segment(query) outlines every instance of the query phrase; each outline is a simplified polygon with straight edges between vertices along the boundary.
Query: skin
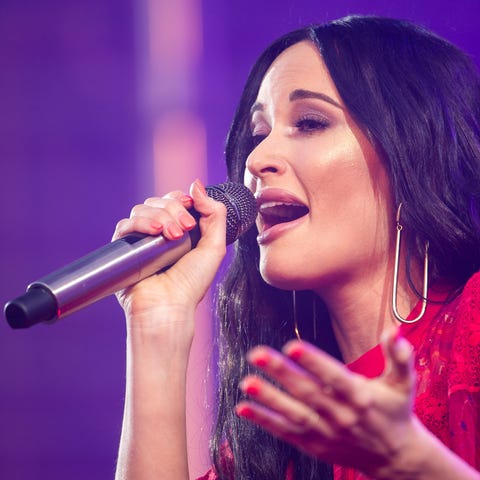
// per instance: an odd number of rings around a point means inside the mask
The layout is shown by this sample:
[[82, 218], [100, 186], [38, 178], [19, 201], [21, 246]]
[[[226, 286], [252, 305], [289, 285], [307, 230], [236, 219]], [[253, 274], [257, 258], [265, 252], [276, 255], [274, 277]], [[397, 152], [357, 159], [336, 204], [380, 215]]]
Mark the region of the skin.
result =
[[[385, 329], [395, 327], [390, 312], [390, 298], [395, 228], [395, 216], [388, 177], [381, 161], [366, 137], [348, 113], [322, 60], [314, 46], [303, 41], [286, 50], [273, 63], [262, 82], [252, 116], [252, 133], [259, 143], [247, 159], [245, 182], [257, 196], [267, 195], [268, 199], [292, 197], [309, 208], [309, 214], [298, 220], [265, 231], [261, 214], [257, 223], [260, 233], [260, 270], [264, 280], [277, 287], [287, 289], [312, 289], [327, 303], [344, 360], [351, 361], [376, 344]], [[410, 312], [417, 300], [403, 280], [400, 287], [403, 312]], [[314, 93], [299, 96], [298, 91]]]
[[[260, 426], [309, 454], [325, 461], [351, 467], [379, 479], [429, 479], [480, 478], [478, 474], [452, 453], [425, 429], [412, 412], [415, 381], [412, 346], [398, 332], [392, 316], [390, 295], [394, 253], [395, 217], [389, 180], [381, 161], [366, 137], [348, 113], [316, 48], [307, 41], [288, 48], [275, 60], [263, 79], [252, 114], [252, 133], [258, 144], [247, 159], [245, 181], [261, 200], [297, 201], [309, 208], [307, 215], [286, 225], [274, 226], [260, 215], [258, 220], [261, 274], [266, 281], [280, 288], [313, 290], [324, 300], [329, 310], [343, 358], [348, 362], [357, 358], [383, 339], [388, 369], [380, 378], [370, 380], [351, 372], [343, 365], [306, 342], [292, 341], [279, 353], [266, 346], [259, 346], [250, 352], [248, 361], [282, 386], [283, 391], [262, 378], [252, 375], [243, 380], [239, 388], [252, 400], [241, 402], [237, 407], [237, 414]], [[401, 310], [409, 312], [418, 300], [408, 287], [404, 276], [399, 281]], [[316, 93], [297, 94], [298, 90]]]
[[172, 192], [162, 198], [148, 198], [144, 204], [133, 207], [130, 218], [121, 220], [117, 225], [113, 239], [119, 238], [134, 231], [155, 235], [161, 233], [169, 240], [176, 239], [195, 225], [195, 221], [187, 211], [194, 203], [197, 211], [201, 214], [200, 227], [202, 236], [196, 248], [183, 257], [165, 273], [153, 276], [117, 294], [119, 301], [125, 311], [127, 330], [127, 375], [125, 409], [115, 480], [189, 479], [186, 434], [185, 405], [187, 364], [195, 327], [194, 316], [195, 309], [210, 285], [225, 253], [225, 236], [226, 212], [224, 206], [206, 196], [203, 185], [197, 180], [191, 188], [189, 197], [182, 192]]
[[[341, 351], [347, 361], [353, 360], [384, 338], [387, 368], [383, 376], [370, 380], [349, 371], [345, 366], [306, 342], [290, 341], [280, 353], [262, 345], [250, 351], [248, 360], [282, 386], [283, 390], [254, 375], [246, 377], [239, 386], [250, 398], [238, 405], [235, 412], [319, 459], [350, 466], [378, 479], [480, 479], [479, 475], [452, 453], [422, 426], [412, 412], [415, 379], [412, 347], [398, 334], [390, 313], [391, 264], [395, 215], [388, 179], [381, 162], [365, 136], [347, 112], [317, 51], [306, 41], [285, 50], [272, 65], [262, 83], [252, 117], [252, 130], [259, 143], [247, 160], [246, 184], [265, 202], [278, 198], [308, 206], [308, 215], [288, 225], [265, 228], [265, 217], [258, 217], [261, 273], [270, 284], [283, 288], [312, 289], [327, 302]], [[127, 379], [125, 411], [116, 480], [183, 479], [189, 478], [185, 426], [185, 377], [194, 328], [194, 310], [212, 282], [225, 253], [225, 207], [206, 196], [202, 183], [195, 181], [188, 195], [177, 191], [160, 198], [151, 198], [133, 208], [130, 217], [117, 223], [114, 239], [134, 231], [176, 239], [196, 224], [187, 210], [194, 204], [201, 216], [200, 225], [202, 236], [198, 246], [165, 272], [151, 277], [118, 294], [127, 319]], [[416, 300], [400, 278], [400, 309], [407, 314]], [[321, 93], [308, 99], [298, 89]]]

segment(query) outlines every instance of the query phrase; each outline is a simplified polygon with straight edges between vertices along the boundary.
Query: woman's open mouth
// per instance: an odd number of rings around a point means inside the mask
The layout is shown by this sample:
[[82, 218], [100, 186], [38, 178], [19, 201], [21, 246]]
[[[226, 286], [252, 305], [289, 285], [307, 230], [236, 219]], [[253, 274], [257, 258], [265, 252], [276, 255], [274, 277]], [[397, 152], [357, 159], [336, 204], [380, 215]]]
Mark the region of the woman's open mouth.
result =
[[308, 214], [309, 210], [305, 205], [293, 203], [287, 203], [271, 201], [261, 204], [259, 208], [259, 213], [261, 216], [261, 221], [263, 226], [263, 230], [266, 230], [278, 224], [291, 222]]
[[260, 245], [275, 238], [287, 229], [295, 227], [309, 212], [309, 208], [297, 198], [285, 190], [269, 188], [261, 191], [257, 195], [257, 199], [259, 211], [258, 227], [259, 233], [257, 240]]

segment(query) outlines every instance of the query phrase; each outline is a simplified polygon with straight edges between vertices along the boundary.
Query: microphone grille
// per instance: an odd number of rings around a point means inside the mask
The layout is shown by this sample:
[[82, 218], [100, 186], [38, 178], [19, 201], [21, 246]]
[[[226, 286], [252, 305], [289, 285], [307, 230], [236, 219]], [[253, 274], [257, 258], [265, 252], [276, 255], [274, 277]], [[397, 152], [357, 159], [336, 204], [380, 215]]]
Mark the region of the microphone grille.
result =
[[254, 224], [257, 214], [257, 206], [255, 198], [249, 189], [242, 184], [229, 182], [206, 187], [208, 196], [215, 200], [223, 203], [227, 207], [226, 228], [226, 243], [231, 244], [250, 228]]

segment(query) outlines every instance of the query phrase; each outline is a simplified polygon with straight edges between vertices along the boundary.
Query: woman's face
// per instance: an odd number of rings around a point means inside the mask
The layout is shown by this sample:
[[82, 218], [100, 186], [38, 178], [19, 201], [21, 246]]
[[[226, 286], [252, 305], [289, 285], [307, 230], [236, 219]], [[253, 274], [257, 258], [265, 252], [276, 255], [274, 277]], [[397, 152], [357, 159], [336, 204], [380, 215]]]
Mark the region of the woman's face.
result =
[[364, 281], [383, 272], [391, 248], [394, 223], [389, 179], [375, 150], [348, 113], [317, 49], [309, 42], [305, 41], [288, 48], [274, 61], [262, 81], [256, 102], [252, 108], [251, 125], [256, 146], [247, 159], [245, 182], [258, 198], [260, 213], [257, 220], [261, 275], [268, 283], [283, 289], [312, 289], [321, 294], [328, 288], [337, 288], [348, 283]]

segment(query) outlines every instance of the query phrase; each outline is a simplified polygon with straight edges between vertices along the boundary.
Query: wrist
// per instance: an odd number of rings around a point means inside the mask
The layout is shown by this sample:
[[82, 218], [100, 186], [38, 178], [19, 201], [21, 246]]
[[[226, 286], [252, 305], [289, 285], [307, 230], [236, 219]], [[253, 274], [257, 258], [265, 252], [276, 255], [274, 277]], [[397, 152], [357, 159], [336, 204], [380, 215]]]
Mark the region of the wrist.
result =
[[398, 454], [393, 456], [391, 462], [374, 477], [380, 480], [429, 480], [434, 478], [439, 480], [473, 479], [479, 480], [479, 474], [454, 453], [425, 427], [416, 416], [412, 416], [410, 433], [405, 435], [406, 440], [403, 448], [399, 449]]
[[387, 463], [376, 472], [374, 476], [377, 480], [421, 480], [432, 477], [425, 477], [428, 456], [431, 455], [430, 440], [431, 433], [424, 426], [417, 417], [413, 415], [406, 430], [402, 436], [401, 443], [396, 450], [392, 451]]
[[165, 306], [161, 305], [154, 308], [138, 311], [134, 314], [126, 314], [126, 322], [127, 338], [131, 345], [141, 344], [143, 349], [148, 344], [164, 348], [170, 346], [184, 347], [189, 349], [194, 336], [194, 322], [195, 310], [182, 305], [178, 306]]

